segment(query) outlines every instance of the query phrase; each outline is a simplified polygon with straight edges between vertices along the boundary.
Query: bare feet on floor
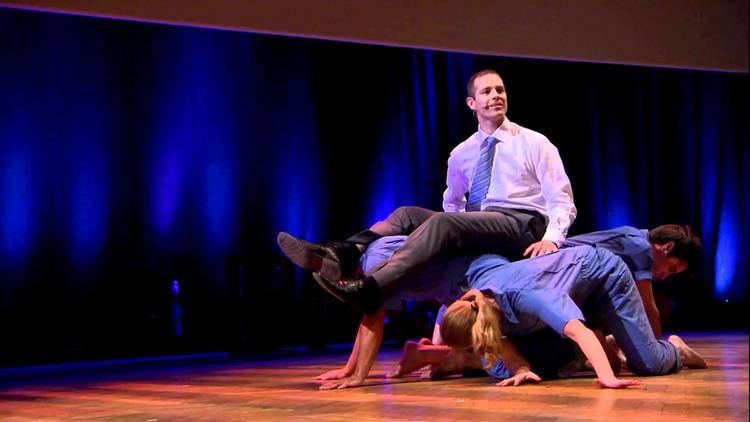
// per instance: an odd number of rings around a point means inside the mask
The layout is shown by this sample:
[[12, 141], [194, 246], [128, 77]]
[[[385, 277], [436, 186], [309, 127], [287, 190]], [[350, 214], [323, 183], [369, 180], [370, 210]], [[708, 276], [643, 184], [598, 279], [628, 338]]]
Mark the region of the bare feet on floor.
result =
[[620, 356], [622, 353], [612, 336], [607, 336], [605, 337], [601, 330], [596, 329], [594, 332], [601, 344], [604, 350], [611, 367], [616, 376], [620, 373], [624, 356]]
[[622, 350], [616, 342], [613, 336], [610, 334], [605, 337], [605, 342], [608, 348], [606, 349], [608, 358], [615, 374], [619, 374], [626, 366], [627, 360]]
[[702, 369], [707, 367], [707, 364], [700, 354], [690, 347], [677, 335], [672, 335], [668, 337], [668, 341], [674, 345], [677, 349], [682, 362], [685, 367]]
[[463, 374], [466, 370], [478, 370], [483, 368], [479, 357], [469, 350], [464, 350], [450, 349], [450, 351], [440, 363], [432, 365], [430, 372], [430, 378], [434, 380], [440, 379], [451, 376]]
[[420, 349], [420, 346], [428, 345], [432, 345], [431, 341], [423, 337], [419, 342], [407, 341], [404, 345], [401, 358], [396, 367], [387, 374], [387, 378], [398, 378], [429, 365], [434, 362], [429, 361], [425, 355]]

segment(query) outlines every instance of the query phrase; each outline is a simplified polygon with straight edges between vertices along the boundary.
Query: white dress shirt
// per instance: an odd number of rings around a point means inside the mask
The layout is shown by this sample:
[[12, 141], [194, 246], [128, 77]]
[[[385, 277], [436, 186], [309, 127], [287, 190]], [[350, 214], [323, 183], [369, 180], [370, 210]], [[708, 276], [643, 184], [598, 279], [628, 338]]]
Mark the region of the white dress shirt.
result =
[[465, 212], [466, 194], [470, 189], [479, 157], [481, 144], [487, 137], [492, 136], [500, 140], [496, 145], [489, 189], [480, 209], [492, 206], [515, 209], [534, 210], [547, 217], [548, 223], [543, 239], [552, 241], [558, 244], [565, 239], [568, 230], [576, 216], [577, 211], [573, 201], [572, 188], [557, 149], [544, 135], [529, 129], [519, 126], [520, 134], [513, 136], [510, 130], [510, 121], [506, 118], [503, 124], [493, 134], [486, 134], [480, 129], [453, 150], [448, 160], [447, 187], [444, 193], [443, 208], [445, 212]]

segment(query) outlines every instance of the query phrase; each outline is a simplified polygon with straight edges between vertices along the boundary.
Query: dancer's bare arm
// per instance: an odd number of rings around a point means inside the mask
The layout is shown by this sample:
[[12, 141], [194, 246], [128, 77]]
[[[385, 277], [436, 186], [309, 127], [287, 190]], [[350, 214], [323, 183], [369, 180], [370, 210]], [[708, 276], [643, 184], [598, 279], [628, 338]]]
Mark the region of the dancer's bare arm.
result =
[[528, 362], [509, 339], [502, 339], [502, 359], [503, 363], [510, 373], [511, 377], [501, 381], [496, 384], [498, 386], [516, 386], [530, 382], [540, 382], [541, 378], [531, 370]]
[[360, 347], [363, 329], [363, 323], [361, 323], [358, 328], [354, 345], [348, 360], [344, 367], [323, 373], [315, 378], [317, 380], [337, 380], [351, 376], [355, 372]]
[[374, 362], [382, 342], [385, 316], [385, 311], [381, 309], [372, 315], [365, 315], [361, 322], [357, 340], [359, 344], [355, 345], [356, 355], [354, 372], [349, 376], [345, 378], [330, 381], [319, 387], [324, 390], [335, 389], [339, 389], [358, 386], [363, 384]]
[[591, 363], [598, 377], [597, 382], [603, 388], [624, 388], [634, 385], [639, 385], [640, 382], [633, 380], [618, 379], [610, 366], [609, 361], [602, 346], [593, 331], [586, 327], [580, 320], [575, 319], [567, 322], [563, 329], [563, 334], [576, 342]]
[[655, 301], [651, 280], [636, 280], [636, 286], [643, 303], [646, 314], [656, 338], [660, 340], [662, 334], [660, 314]]

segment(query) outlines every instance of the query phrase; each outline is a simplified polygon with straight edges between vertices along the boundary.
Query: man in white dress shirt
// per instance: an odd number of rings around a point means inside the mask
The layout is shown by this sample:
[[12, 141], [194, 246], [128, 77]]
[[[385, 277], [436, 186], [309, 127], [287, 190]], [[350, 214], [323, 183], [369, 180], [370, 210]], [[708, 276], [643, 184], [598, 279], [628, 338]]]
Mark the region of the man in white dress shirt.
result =
[[[557, 150], [544, 135], [510, 122], [506, 117], [508, 102], [504, 84], [499, 74], [493, 70], [483, 70], [472, 76], [467, 85], [466, 103], [478, 119], [478, 131], [456, 147], [450, 155], [443, 204], [444, 212], [436, 212], [416, 207], [402, 207], [393, 212], [387, 219], [345, 241], [319, 245], [297, 239], [286, 233], [280, 233], [278, 243], [284, 253], [297, 265], [313, 271], [316, 281], [333, 296], [369, 314], [381, 308], [384, 296], [396, 296], [402, 279], [428, 261], [445, 254], [470, 255], [481, 253], [496, 253], [513, 260], [526, 256], [531, 257], [557, 251], [576, 215], [571, 185]], [[408, 233], [408, 239], [398, 252], [366, 274], [355, 274], [358, 253], [379, 237]]]

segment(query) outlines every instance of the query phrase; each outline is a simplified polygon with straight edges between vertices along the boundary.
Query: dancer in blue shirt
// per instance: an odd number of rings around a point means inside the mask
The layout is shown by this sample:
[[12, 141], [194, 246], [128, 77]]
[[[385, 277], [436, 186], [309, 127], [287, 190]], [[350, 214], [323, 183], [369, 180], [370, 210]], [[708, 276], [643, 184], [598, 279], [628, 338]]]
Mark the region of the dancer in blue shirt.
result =
[[443, 339], [447, 345], [458, 349], [470, 347], [484, 358], [488, 366], [494, 365], [503, 355], [503, 337], [531, 333], [548, 327], [576, 342], [593, 366], [601, 386], [616, 388], [630, 385], [615, 378], [602, 346], [593, 333], [583, 323], [585, 319], [583, 311], [599, 314], [607, 324], [628, 359], [629, 370], [638, 375], [661, 375], [679, 371], [684, 364], [690, 367], [706, 367], [703, 359], [677, 336], [670, 336], [668, 341], [656, 339], [649, 326], [630, 271], [621, 259], [605, 249], [586, 246], [577, 246], [533, 259], [510, 263], [502, 257], [486, 254], [471, 263], [467, 276], [471, 290], [451, 305], [445, 313], [440, 328]]
[[[466, 283], [456, 269], [464, 269], [473, 258], [465, 257], [459, 257], [449, 260], [435, 261], [429, 266], [424, 268], [419, 277], [413, 277], [403, 284], [393, 297], [400, 299], [425, 300], [434, 299], [444, 303], [452, 300]], [[323, 374], [318, 379], [331, 381], [322, 388], [343, 388], [361, 384], [369, 371], [382, 338], [382, 325], [385, 313], [382, 308], [376, 314], [364, 316], [358, 332], [354, 348], [348, 362], [343, 368]], [[376, 261], [380, 261], [395, 249], [402, 239], [396, 238], [383, 238], [374, 244], [363, 258], [362, 265], [365, 272], [377, 267]], [[488, 258], [498, 268], [508, 264], [507, 260], [498, 256], [488, 256], [479, 259], [474, 262], [485, 262]], [[479, 282], [486, 279], [485, 272], [476, 270], [467, 274], [469, 281]], [[629, 277], [629, 272], [622, 261], [616, 258], [624, 271]], [[397, 376], [411, 371], [404, 367], [401, 372], [395, 371]], [[528, 261], [523, 261], [512, 265], [522, 265]], [[558, 255], [562, 258], [568, 254]], [[642, 311], [643, 307], [637, 299]], [[475, 264], [470, 268], [476, 268]], [[649, 333], [653, 338], [653, 333]]]
[[701, 247], [700, 239], [694, 234], [689, 226], [666, 224], [647, 231], [628, 226], [573, 236], [561, 242], [560, 248], [584, 245], [601, 247], [619, 256], [630, 269], [650, 323], [656, 337], [660, 339], [662, 331], [659, 312], [653, 294], [652, 281], [661, 281], [672, 275], [685, 271], [691, 262], [696, 262], [700, 259]]
[[[562, 241], [560, 248], [584, 245], [600, 247], [606, 249], [620, 257], [625, 263], [633, 276], [648, 318], [656, 337], [661, 337], [661, 324], [651, 285], [652, 281], [661, 281], [672, 275], [685, 271], [691, 262], [696, 262], [700, 258], [701, 244], [700, 240], [688, 226], [668, 224], [659, 226], [651, 230], [643, 230], [628, 226], [621, 227], [574, 236]], [[403, 244], [405, 236], [390, 236], [377, 241], [371, 245], [361, 259], [361, 267], [366, 271], [392, 255]], [[455, 265], [443, 265], [443, 270], [460, 271]], [[463, 262], [468, 265], [469, 260]], [[441, 309], [440, 315], [445, 309]]]
[[[649, 231], [627, 226], [579, 235], [571, 237], [561, 243], [561, 249], [578, 245], [589, 245], [606, 249], [622, 258], [636, 281], [636, 286], [655, 336], [661, 339], [661, 327], [658, 310], [655, 303], [651, 284], [652, 280], [663, 280], [672, 275], [686, 270], [690, 264], [700, 258], [701, 242], [688, 226], [668, 224], [659, 226]], [[401, 376], [428, 364], [433, 364], [432, 376], [438, 377], [446, 373], [435, 365], [442, 364], [450, 373], [468, 365], [443, 360], [449, 351], [434, 345], [440, 344], [439, 326], [445, 306], [440, 310], [432, 341], [423, 338], [420, 343], [408, 342], [404, 349], [404, 354], [398, 366], [391, 372], [391, 376]], [[394, 236], [372, 245], [362, 261], [363, 269], [386, 257], [400, 246], [400, 239]], [[521, 336], [514, 339], [519, 347], [524, 351], [531, 351], [542, 341], [549, 345], [553, 336]], [[510, 376], [504, 365], [500, 363], [488, 371], [495, 378], [506, 378]], [[539, 354], [539, 358], [544, 361], [543, 355]]]

